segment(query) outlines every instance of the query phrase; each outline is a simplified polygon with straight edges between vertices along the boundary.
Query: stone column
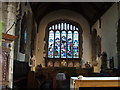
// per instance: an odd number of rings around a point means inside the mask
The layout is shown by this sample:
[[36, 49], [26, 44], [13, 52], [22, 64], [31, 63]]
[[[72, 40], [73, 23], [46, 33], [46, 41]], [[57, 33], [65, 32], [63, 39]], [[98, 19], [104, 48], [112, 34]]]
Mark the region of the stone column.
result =
[[[9, 34], [14, 35], [15, 28], [16, 16], [16, 7], [17, 3], [9, 2], [10, 3], [6, 2], [0, 2], [1, 3], [2, 3], [0, 6], [2, 6], [0, 9], [1, 12], [2, 10], [1, 14], [2, 13], [1, 15], [3, 16], [0, 17], [2, 21], [4, 24], [4, 28], [3, 32], [6, 33], [6, 31], [8, 35]], [[13, 63], [14, 59], [13, 61], [14, 57], [13, 59], [14, 55], [14, 41], [11, 45], [10, 61], [9, 68], [9, 87], [12, 88], [13, 76]]]
[[[6, 28], [6, 32], [7, 30], [8, 32], [8, 34], [15, 35], [15, 24], [14, 24], [16, 21], [16, 7], [17, 3], [13, 2], [15, 3], [12, 2], [9, 2], [8, 4], [7, 13], [8, 11], [7, 18], [6, 26], [7, 24]], [[13, 68], [14, 54], [14, 41], [11, 45], [11, 49], [10, 58], [9, 73], [9, 87], [12, 88], [13, 84]], [[13, 28], [12, 26], [13, 24]], [[12, 27], [12, 28], [11, 29], [11, 27]], [[9, 30], [10, 31], [8, 31], [8, 30]]]
[[[4, 32], [3, 24], [5, 24], [5, 18], [7, 18], [7, 13], [6, 14], [7, 8], [7, 4], [6, 4], [2, 2], [0, 2], [0, 45], [1, 47], [2, 41], [2, 32]], [[2, 48], [0, 47], [0, 80], [2, 80]], [[2, 85], [0, 85], [0, 90], [2, 90]], [[4, 15], [5, 13], [6, 15]], [[3, 6], [4, 6], [4, 7], [3, 8]], [[4, 17], [3, 18], [3, 16], [4, 16]]]
[[119, 24], [117, 32], [117, 50], [118, 62], [118, 68], [120, 68], [120, 21], [119, 19]]
[[117, 55], [118, 63], [118, 67], [120, 70], [120, 2], [118, 2], [118, 21], [119, 19], [118, 23], [117, 36]]

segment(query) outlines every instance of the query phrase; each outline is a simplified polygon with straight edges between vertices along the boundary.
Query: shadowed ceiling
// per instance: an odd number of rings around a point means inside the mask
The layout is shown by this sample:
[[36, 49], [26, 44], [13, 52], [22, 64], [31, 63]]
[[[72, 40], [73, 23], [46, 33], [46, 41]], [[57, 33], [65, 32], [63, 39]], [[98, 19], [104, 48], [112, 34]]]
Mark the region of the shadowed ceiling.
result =
[[37, 22], [38, 24], [42, 18], [47, 14], [53, 11], [61, 9], [66, 9], [74, 11], [81, 14], [83, 16], [88, 20], [90, 26], [91, 26], [99, 19], [100, 19], [101, 16], [115, 3], [112, 2], [31, 2], [30, 4], [34, 15]]

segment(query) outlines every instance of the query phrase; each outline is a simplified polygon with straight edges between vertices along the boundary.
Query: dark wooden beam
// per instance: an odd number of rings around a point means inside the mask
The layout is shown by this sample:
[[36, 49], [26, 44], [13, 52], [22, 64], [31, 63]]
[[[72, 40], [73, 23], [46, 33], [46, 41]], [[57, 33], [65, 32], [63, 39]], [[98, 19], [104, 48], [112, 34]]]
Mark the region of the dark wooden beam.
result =
[[100, 11], [96, 12], [96, 13], [91, 20], [91, 25], [92, 25], [99, 19], [100, 19], [101, 16], [115, 3], [112, 2], [107, 4], [105, 2], [101, 7]]
[[[76, 2], [67, 3], [63, 2], [65, 3], [61, 3], [53, 2], [55, 3], [51, 2], [52, 3], [48, 2], [43, 2], [41, 3], [37, 3], [32, 5], [31, 3], [31, 5], [33, 9], [33, 12], [37, 22], [39, 23], [42, 18], [47, 14], [53, 11], [61, 9], [66, 9], [74, 11], [81, 14], [81, 15], [87, 19], [90, 25], [93, 25], [104, 13], [113, 3], [109, 3], [111, 2], [107, 3], [105, 2], [97, 4], [99, 3], [97, 1], [96, 3], [94, 2], [95, 3], [90, 2], [86, 2], [74, 3]], [[88, 6], [89, 4], [88, 9], [89, 13], [86, 13], [86, 9], [84, 8], [87, 8], [87, 4]], [[90, 10], [92, 10], [91, 12], [90, 14]], [[89, 9], [89, 7], [90, 7], [92, 8]], [[91, 17], [90, 15], [91, 13]], [[98, 5], [100, 6], [97, 6]]]

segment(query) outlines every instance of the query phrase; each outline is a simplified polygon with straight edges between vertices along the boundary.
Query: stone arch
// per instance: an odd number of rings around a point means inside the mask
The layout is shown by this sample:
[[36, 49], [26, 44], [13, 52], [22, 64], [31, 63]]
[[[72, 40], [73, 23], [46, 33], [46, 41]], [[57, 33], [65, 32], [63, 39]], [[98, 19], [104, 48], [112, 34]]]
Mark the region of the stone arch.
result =
[[72, 62], [68, 62], [68, 67], [73, 67], [74, 63]]
[[74, 65], [74, 67], [80, 67], [80, 63], [79, 62], [75, 62]]
[[47, 64], [48, 67], [53, 67], [53, 62], [51, 61], [50, 60]]
[[56, 61], [54, 64], [54, 67], [59, 67], [60, 66], [60, 62]]

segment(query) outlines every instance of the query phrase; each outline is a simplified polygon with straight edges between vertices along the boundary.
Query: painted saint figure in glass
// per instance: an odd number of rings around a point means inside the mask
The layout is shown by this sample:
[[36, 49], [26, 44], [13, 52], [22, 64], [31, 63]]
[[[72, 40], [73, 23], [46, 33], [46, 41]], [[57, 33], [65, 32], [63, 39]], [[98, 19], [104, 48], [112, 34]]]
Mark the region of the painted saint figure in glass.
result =
[[58, 31], [56, 31], [55, 36], [55, 58], [59, 58], [60, 56], [60, 32]]
[[66, 58], [66, 32], [64, 31], [62, 31], [61, 36], [61, 58]]
[[49, 39], [48, 52], [48, 56], [49, 58], [53, 58], [54, 46], [54, 33], [55, 32], [51, 31], [49, 33]]
[[78, 31], [74, 31], [74, 35], [73, 39], [74, 37], [73, 42], [73, 58], [78, 58], [79, 56], [79, 49], [78, 45], [79, 47], [78, 35]]
[[72, 32], [70, 31], [68, 31], [67, 40], [67, 44], [68, 42], [67, 47], [67, 58], [72, 58]]

